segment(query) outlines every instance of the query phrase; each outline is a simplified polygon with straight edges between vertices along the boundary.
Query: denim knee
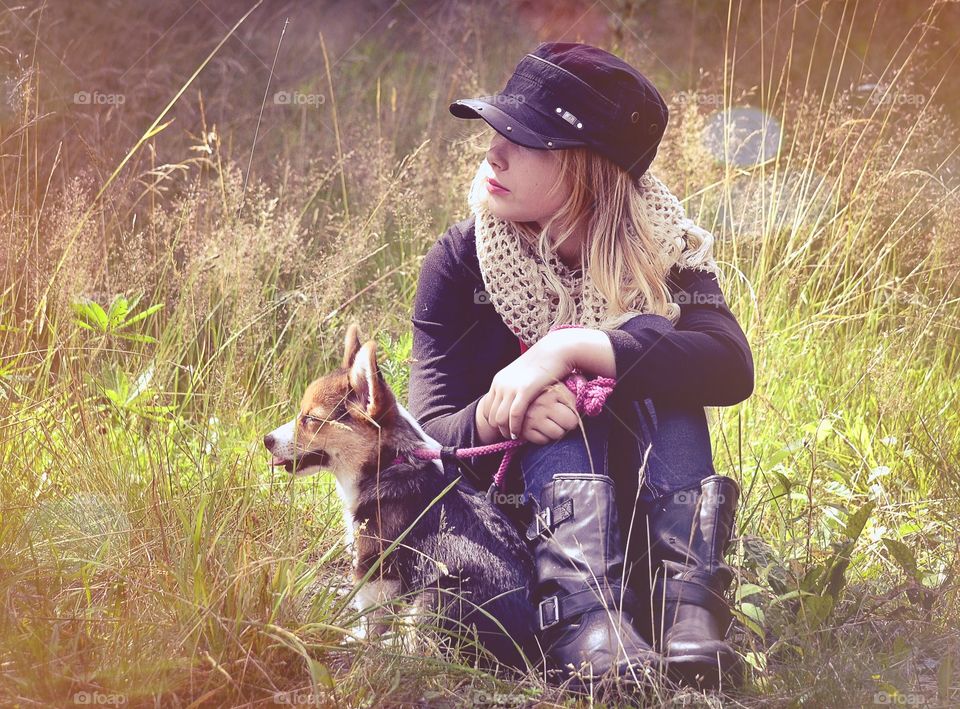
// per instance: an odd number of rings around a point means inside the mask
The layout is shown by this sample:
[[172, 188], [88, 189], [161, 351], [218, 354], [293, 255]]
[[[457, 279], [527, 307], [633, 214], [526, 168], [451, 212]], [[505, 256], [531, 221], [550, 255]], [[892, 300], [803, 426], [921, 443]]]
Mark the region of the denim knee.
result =
[[520, 465], [525, 485], [525, 500], [539, 500], [543, 486], [550, 482], [556, 473], [571, 472], [592, 472], [598, 474], [609, 475], [608, 460], [608, 442], [610, 430], [610, 414], [605, 407], [597, 416], [581, 416], [582, 430], [579, 426], [567, 432], [562, 438], [540, 445], [528, 442], [520, 451]]
[[704, 408], [698, 405], [680, 404], [647, 398], [636, 403], [640, 424], [640, 460], [644, 484], [640, 492], [641, 499], [649, 502], [673, 493], [698, 487], [703, 478], [716, 474], [713, 464], [710, 435]]

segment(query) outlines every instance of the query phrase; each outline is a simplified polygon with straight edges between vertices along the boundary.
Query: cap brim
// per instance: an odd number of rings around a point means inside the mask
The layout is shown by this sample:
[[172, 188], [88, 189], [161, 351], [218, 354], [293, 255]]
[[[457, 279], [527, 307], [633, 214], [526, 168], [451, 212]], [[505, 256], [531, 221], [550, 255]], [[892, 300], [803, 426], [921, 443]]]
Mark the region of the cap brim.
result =
[[575, 137], [555, 136], [539, 132], [530, 126], [544, 122], [543, 117], [533, 109], [520, 102], [509, 103], [509, 113], [496, 104], [505, 98], [501, 96], [485, 96], [472, 99], [460, 99], [450, 104], [449, 110], [456, 118], [471, 119], [482, 119], [507, 139], [522, 146], [537, 149], [551, 149], [566, 148], [589, 145], [581, 138]]

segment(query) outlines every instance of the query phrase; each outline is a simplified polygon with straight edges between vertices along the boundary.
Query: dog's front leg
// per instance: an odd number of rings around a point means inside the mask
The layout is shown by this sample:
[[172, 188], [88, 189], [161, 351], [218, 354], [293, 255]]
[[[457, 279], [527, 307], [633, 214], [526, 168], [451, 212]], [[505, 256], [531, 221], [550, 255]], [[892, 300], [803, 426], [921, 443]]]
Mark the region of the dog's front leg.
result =
[[382, 578], [368, 580], [358, 591], [354, 599], [355, 607], [363, 614], [359, 628], [360, 634], [367, 639], [380, 638], [390, 630], [390, 618], [392, 614], [391, 602], [400, 596], [401, 590], [400, 580]]

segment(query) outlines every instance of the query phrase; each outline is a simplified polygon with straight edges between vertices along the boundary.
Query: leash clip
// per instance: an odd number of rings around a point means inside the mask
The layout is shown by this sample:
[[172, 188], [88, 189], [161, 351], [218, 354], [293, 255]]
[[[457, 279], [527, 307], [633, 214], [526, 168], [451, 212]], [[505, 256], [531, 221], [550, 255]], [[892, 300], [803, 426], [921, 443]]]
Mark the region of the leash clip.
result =
[[460, 459], [457, 455], [457, 446], [442, 446], [439, 452], [439, 457], [444, 469], [444, 473], [448, 475], [455, 476], [461, 473], [460, 466]]

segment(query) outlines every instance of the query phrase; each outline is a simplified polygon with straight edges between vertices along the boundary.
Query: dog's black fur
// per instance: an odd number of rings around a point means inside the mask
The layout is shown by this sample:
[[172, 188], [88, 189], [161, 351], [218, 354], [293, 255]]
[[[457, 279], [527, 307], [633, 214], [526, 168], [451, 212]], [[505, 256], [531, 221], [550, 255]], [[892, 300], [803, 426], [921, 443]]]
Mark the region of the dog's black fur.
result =
[[[403, 598], [417, 598], [424, 606], [439, 614], [439, 627], [445, 631], [460, 632], [475, 625], [479, 641], [499, 662], [522, 670], [525, 666], [520, 649], [534, 665], [538, 651], [534, 636], [535, 609], [531, 587], [535, 572], [530, 549], [503, 512], [462, 478], [436, 502], [429, 506], [455, 478], [448, 464], [442, 474], [433, 462], [417, 460], [390, 465], [377, 476], [362, 476], [355, 519], [359, 528], [366, 519], [366, 529], [356, 529], [357, 573], [361, 577], [375, 564], [381, 553], [409, 527], [413, 526], [395, 549], [385, 557], [374, 577], [381, 571], [385, 580], [399, 580]], [[510, 632], [509, 638], [497, 623]]]

